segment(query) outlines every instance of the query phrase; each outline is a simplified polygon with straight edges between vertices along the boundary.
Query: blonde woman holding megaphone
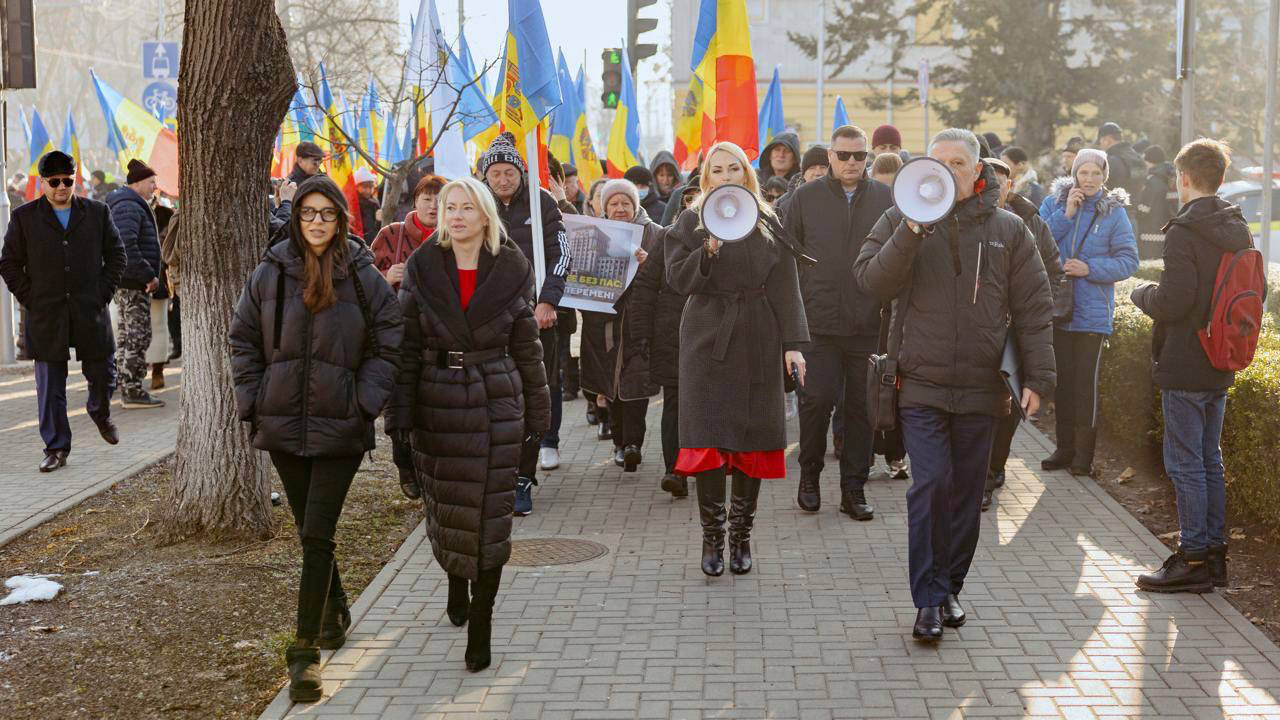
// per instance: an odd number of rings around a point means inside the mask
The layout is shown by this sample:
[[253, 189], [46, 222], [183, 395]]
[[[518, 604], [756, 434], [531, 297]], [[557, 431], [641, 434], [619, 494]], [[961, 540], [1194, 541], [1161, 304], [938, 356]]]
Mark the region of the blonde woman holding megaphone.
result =
[[695, 478], [703, 536], [702, 571], [712, 577], [724, 573], [725, 502], [727, 475], [733, 475], [731, 504], [728, 512], [731, 573], [744, 575], [753, 566], [749, 542], [762, 478], [785, 478], [784, 371], [803, 384], [806, 363], [799, 349], [810, 340], [797, 276], [796, 253], [772, 209], [761, 198], [757, 178], [743, 149], [726, 141], [711, 147], [702, 166], [699, 199], [679, 215], [664, 242], [668, 282], [676, 292], [688, 295], [680, 327], [679, 391], [679, 452], [675, 473]]

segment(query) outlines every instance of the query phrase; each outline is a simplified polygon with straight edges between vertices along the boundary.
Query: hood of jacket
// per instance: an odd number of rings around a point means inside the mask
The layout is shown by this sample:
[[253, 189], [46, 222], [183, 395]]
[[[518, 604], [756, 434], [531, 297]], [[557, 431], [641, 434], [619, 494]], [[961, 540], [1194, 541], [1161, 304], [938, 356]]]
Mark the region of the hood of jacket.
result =
[[[301, 248], [287, 235], [283, 239], [270, 246], [264, 255], [263, 260], [277, 264], [283, 267], [286, 274], [295, 278], [304, 278], [304, 260]], [[357, 271], [374, 263], [374, 257], [368, 247], [356, 235], [349, 235], [347, 239], [347, 252], [350, 259], [346, 265], [333, 268], [335, 280], [346, 279], [349, 265], [354, 265]]]
[[[1130, 194], [1123, 188], [1108, 188], [1104, 186], [1096, 195], [1085, 199], [1085, 207], [1096, 203], [1096, 211], [1100, 217], [1105, 217], [1111, 210], [1124, 207], [1130, 204]], [[1068, 194], [1075, 184], [1073, 177], [1060, 177], [1052, 184], [1049, 195], [1057, 199], [1059, 206], [1065, 207]]]
[[656, 183], [656, 177], [658, 168], [664, 165], [670, 165], [676, 174], [676, 180], [673, 186], [673, 189], [681, 184], [683, 180], [683, 176], [673, 154], [665, 149], [655, 154], [649, 165], [650, 172], [654, 174]]
[[1039, 216], [1039, 209], [1031, 202], [1021, 195], [1016, 192], [1012, 192], [1007, 196], [1006, 203], [1007, 209], [1022, 218], [1026, 223], [1034, 216]]
[[1213, 244], [1224, 252], [1235, 252], [1253, 246], [1252, 234], [1240, 208], [1215, 195], [1194, 200], [1184, 205], [1179, 214], [1164, 227], [1165, 232], [1175, 226], [1185, 227], [1206, 242]]
[[769, 160], [769, 155], [773, 148], [779, 145], [786, 145], [792, 152], [795, 159], [795, 169], [784, 178], [785, 179], [800, 171], [800, 162], [802, 157], [800, 149], [800, 143], [797, 133], [787, 131], [777, 135], [763, 148], [759, 156], [760, 160], [759, 180], [762, 185], [768, 179], [775, 175]]

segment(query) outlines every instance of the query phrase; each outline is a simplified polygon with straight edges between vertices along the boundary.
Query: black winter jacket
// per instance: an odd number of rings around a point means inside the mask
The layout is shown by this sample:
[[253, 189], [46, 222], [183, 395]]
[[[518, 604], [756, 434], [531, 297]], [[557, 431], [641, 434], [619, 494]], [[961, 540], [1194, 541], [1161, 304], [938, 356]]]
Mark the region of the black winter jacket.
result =
[[649, 356], [649, 380], [659, 386], [674, 387], [679, 385], [680, 328], [682, 312], [687, 296], [676, 291], [667, 281], [665, 252], [662, 244], [658, 244], [638, 270], [630, 288], [629, 308], [631, 327], [638, 338], [647, 341]]
[[[460, 305], [456, 256], [433, 241], [425, 244], [409, 258], [399, 296], [405, 319], [403, 365], [387, 416], [387, 431], [413, 430], [414, 466], [424, 487], [428, 535], [437, 561], [447, 573], [476, 580], [480, 570], [501, 567], [509, 558], [514, 494], [523, 441], [528, 435], [545, 431], [550, 423], [550, 398], [537, 325], [533, 315], [533, 271], [519, 249], [505, 240], [497, 256], [481, 251], [476, 288], [465, 312]], [[498, 355], [456, 368], [440, 362], [440, 351], [475, 352], [488, 350]]]
[[1046, 271], [1052, 297], [1056, 298], [1067, 280], [1057, 244], [1048, 225], [1039, 213], [1038, 206], [1028, 199], [1016, 193], [1011, 192], [1006, 200], [1007, 209], [1020, 217], [1032, 235]]
[[1017, 334], [1024, 385], [1046, 399], [1054, 390], [1056, 374], [1052, 341], [1052, 300], [1043, 264], [1027, 226], [1014, 214], [994, 207], [999, 194], [994, 169], [984, 166], [985, 190], [958, 203], [953, 213], [937, 225], [933, 233], [922, 236], [911, 231], [896, 208], [889, 209], [873, 229], [854, 265], [859, 286], [882, 301], [896, 300], [894, 313], [903, 313], [904, 329], [899, 347], [900, 405], [933, 407], [954, 414], [1008, 415], [1011, 397], [999, 372], [1007, 331]]
[[[544, 248], [546, 273], [544, 284], [537, 298], [537, 302], [558, 306], [563, 295], [571, 258], [562, 214], [555, 199], [545, 190], [540, 190], [542, 230], [541, 237]], [[529, 185], [523, 184], [509, 204], [504, 204], [495, 194], [495, 201], [508, 236], [522, 252], [531, 266], [534, 259], [533, 255]]]
[[25, 348], [35, 361], [69, 361], [72, 346], [79, 360], [97, 360], [111, 357], [115, 350], [114, 336], [107, 307], [119, 283], [126, 264], [126, 254], [106, 204], [73, 196], [68, 227], [64, 229], [44, 196], [16, 208], [11, 216], [0, 257], [0, 275], [19, 303], [26, 309]]
[[1219, 264], [1224, 253], [1232, 253], [1252, 246], [1251, 234], [1240, 208], [1215, 196], [1197, 199], [1185, 205], [1165, 229], [1164, 266], [1159, 284], [1142, 284], [1131, 293], [1131, 299], [1138, 308], [1155, 320], [1153, 336], [1153, 373], [1155, 382], [1161, 389], [1191, 391], [1225, 390], [1232, 385], [1235, 373], [1219, 371], [1211, 365], [1200, 343], [1197, 333], [1208, 321]]
[[799, 266], [799, 279], [810, 334], [862, 338], [868, 351], [874, 351], [880, 326], [880, 301], [861, 291], [852, 278], [853, 265], [871, 229], [893, 202], [889, 187], [868, 177], [858, 183], [851, 200], [847, 199], [841, 183], [830, 175], [796, 188], [784, 212], [784, 223], [790, 235], [807, 254], [818, 261], [817, 266]]
[[112, 217], [126, 251], [127, 264], [119, 287], [130, 289], [143, 290], [150, 281], [160, 277], [161, 263], [161, 254], [156, 221], [151, 209], [144, 199], [130, 187], [126, 186], [111, 193], [106, 200], [111, 210]]
[[1165, 162], [1152, 167], [1148, 173], [1143, 187], [1137, 198], [1135, 209], [1140, 240], [1160, 240], [1159, 236], [1163, 234], [1165, 225], [1177, 215], [1176, 203], [1169, 198], [1176, 174], [1173, 163]]
[[[339, 302], [315, 315], [303, 304], [304, 258], [296, 243], [288, 238], [272, 246], [250, 277], [236, 308], [229, 335], [232, 367], [239, 419], [255, 424], [255, 448], [309, 457], [358, 455], [374, 448], [374, 420], [382, 411], [394, 387], [402, 337], [400, 305], [373, 263], [373, 257], [360, 239], [350, 235], [346, 243], [351, 263], [334, 271], [334, 287]], [[366, 312], [372, 320], [372, 330], [366, 322]]]
[[1111, 146], [1106, 152], [1108, 163], [1108, 175], [1107, 186], [1113, 188], [1119, 187], [1126, 190], [1130, 197], [1137, 197], [1145, 181], [1145, 164], [1130, 142], [1120, 142]]
[[788, 131], [777, 135], [762, 149], [759, 156], [759, 168], [757, 175], [761, 186], [775, 174], [771, 165], [769, 155], [773, 148], [779, 145], [784, 145], [792, 151], [794, 159], [794, 168], [782, 178], [789, 181], [800, 171], [802, 157], [799, 138], [796, 133]]

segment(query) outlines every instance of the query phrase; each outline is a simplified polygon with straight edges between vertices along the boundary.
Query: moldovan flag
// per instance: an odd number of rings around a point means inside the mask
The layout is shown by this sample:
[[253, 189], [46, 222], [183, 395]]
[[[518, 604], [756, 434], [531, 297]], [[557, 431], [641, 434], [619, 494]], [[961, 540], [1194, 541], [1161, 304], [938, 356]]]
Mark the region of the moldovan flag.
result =
[[576, 92], [572, 77], [569, 73], [562, 49], [557, 56], [557, 76], [560, 87], [562, 102], [551, 115], [552, 120], [548, 143], [550, 151], [562, 163], [572, 162], [572, 142], [577, 113], [576, 103], [573, 98]]
[[784, 113], [781, 92], [779, 70], [775, 67], [771, 83], [761, 106], [758, 119], [759, 131], [759, 148], [763, 149], [777, 135], [784, 131], [785, 127]]
[[621, 73], [622, 77], [621, 91], [609, 138], [607, 153], [607, 167], [609, 178], [621, 178], [627, 169], [640, 164], [639, 153], [640, 136], [638, 119], [639, 109], [633, 80], [630, 69], [627, 49], [623, 47], [622, 52]]
[[325, 113], [326, 132], [329, 142], [330, 151], [329, 164], [329, 176], [342, 190], [348, 202], [349, 224], [349, 231], [358, 236], [363, 236], [364, 232], [357, 188], [346, 138], [341, 125], [343, 121], [343, 109], [333, 94], [328, 83], [322, 62], [320, 66], [321, 82], [320, 103]]
[[100, 79], [91, 68], [90, 72], [106, 122], [108, 136], [107, 141], [108, 148], [116, 154], [122, 169], [127, 166], [129, 160], [136, 158], [148, 164], [156, 173], [158, 189], [168, 195], [176, 197], [179, 191], [178, 139], [176, 133], [138, 105], [126, 99]]
[[699, 152], [702, 146], [704, 83], [694, 74], [690, 79], [689, 87], [680, 105], [676, 122], [674, 156], [682, 170], [691, 170], [696, 166]]
[[30, 163], [28, 173], [28, 181], [24, 198], [29, 201], [34, 200], [39, 194], [40, 187], [38, 166], [40, 158], [45, 154], [54, 150], [55, 148], [38, 112], [33, 106], [29, 147], [30, 153]]
[[707, 148], [716, 141], [730, 141], [740, 146], [751, 160], [758, 155], [758, 124], [754, 62], [751, 48], [748, 16], [745, 0], [702, 0], [695, 33], [691, 69], [704, 83], [702, 146]]
[[526, 137], [537, 128], [542, 118], [546, 117], [562, 101], [556, 66], [539, 0], [508, 0], [509, 27], [507, 32], [501, 81], [502, 99], [499, 115], [502, 126], [515, 135], [518, 141], [517, 146], [522, 148]]
[[574, 86], [573, 93], [575, 116], [572, 151], [573, 162], [577, 167], [580, 181], [585, 191], [603, 175], [599, 157], [595, 149], [586, 112], [585, 81], [583, 69], [580, 67]]

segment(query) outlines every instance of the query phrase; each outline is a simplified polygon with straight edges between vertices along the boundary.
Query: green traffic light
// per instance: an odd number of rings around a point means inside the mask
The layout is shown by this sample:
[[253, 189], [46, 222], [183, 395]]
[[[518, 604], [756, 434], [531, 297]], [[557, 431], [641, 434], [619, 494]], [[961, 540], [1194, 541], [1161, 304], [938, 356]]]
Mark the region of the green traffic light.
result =
[[619, 52], [615, 51], [610, 51], [610, 63], [619, 64], [621, 63], [621, 57]]

